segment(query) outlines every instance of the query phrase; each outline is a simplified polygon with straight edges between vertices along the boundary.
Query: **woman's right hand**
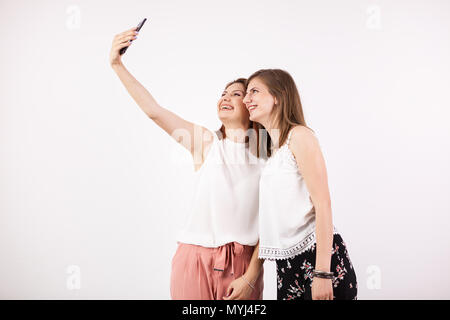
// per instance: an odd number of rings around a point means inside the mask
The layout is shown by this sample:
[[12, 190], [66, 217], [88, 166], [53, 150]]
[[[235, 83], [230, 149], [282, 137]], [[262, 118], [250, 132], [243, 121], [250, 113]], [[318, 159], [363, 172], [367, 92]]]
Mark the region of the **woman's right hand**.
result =
[[117, 34], [114, 38], [112, 42], [112, 47], [110, 53], [110, 65], [113, 66], [121, 63], [121, 59], [120, 50], [125, 47], [126, 47], [132, 44], [131, 40], [133, 40], [137, 39], [138, 32], [136, 31], [137, 27], [134, 27], [124, 32]]

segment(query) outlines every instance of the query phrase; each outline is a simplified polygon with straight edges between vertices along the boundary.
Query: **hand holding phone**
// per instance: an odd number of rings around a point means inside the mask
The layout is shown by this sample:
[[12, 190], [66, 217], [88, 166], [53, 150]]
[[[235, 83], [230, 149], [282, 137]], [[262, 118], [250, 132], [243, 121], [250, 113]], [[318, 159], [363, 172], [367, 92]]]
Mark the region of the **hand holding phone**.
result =
[[[139, 32], [142, 27], [147, 19], [145, 17], [138, 25], [135, 31]], [[126, 52], [126, 51], [128, 48], [128, 46], [121, 48], [119, 52], [121, 56], [122, 55]], [[134, 40], [130, 40], [130, 44], [132, 41]]]

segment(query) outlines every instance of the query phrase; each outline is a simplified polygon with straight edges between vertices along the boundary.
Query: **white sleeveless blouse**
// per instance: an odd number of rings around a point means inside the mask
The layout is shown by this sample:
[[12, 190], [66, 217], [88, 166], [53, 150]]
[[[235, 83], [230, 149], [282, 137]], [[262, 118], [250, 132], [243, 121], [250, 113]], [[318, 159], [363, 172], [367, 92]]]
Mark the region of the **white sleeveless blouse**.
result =
[[231, 242], [237, 242], [243, 245], [256, 245], [259, 237], [258, 226], [258, 202], [260, 173], [266, 160], [258, 158], [249, 151], [248, 143], [238, 143], [227, 138], [219, 139], [217, 130], [214, 135], [214, 139], [206, 157], [200, 169], [194, 173], [195, 179], [192, 202], [188, 213], [188, 217], [184, 227], [178, 237], [179, 242], [198, 245], [206, 247], [218, 247]]
[[[259, 258], [272, 260], [290, 258], [307, 250], [315, 243], [315, 210], [304, 180], [298, 169], [297, 163], [294, 156], [289, 147], [292, 128], [286, 141], [268, 160], [262, 172], [260, 181], [259, 222], [260, 241], [259, 246]], [[334, 227], [334, 233], [338, 232]]]

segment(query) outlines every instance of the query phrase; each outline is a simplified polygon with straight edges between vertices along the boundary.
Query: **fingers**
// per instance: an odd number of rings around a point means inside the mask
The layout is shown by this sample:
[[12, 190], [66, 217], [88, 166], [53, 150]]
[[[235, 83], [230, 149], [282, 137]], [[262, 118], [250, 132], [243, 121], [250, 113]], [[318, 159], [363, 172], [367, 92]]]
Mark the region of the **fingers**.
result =
[[314, 296], [313, 295], [312, 300], [333, 300], [333, 296], [331, 295], [332, 296], [328, 295], [324, 295], [322, 296]]
[[133, 27], [133, 28], [127, 30], [123, 32], [116, 35], [117, 36], [121, 36], [132, 33], [137, 30], [137, 27]]
[[123, 48], [131, 45], [131, 42], [125, 42], [120, 44], [119, 44], [113, 47], [115, 51], [116, 50], [117, 51]]
[[130, 43], [138, 38], [135, 36], [129, 36], [119, 39], [117, 39], [116, 44], [117, 46], [117, 44]]
[[224, 300], [234, 300], [236, 299], [236, 295], [235, 295], [234, 291], [231, 293], [232, 294], [226, 297], [224, 297]]
[[122, 43], [127, 41], [131, 41], [137, 39], [138, 32], [136, 31], [134, 31], [135, 28], [132, 29], [134, 30], [129, 30], [127, 31], [116, 35], [113, 40], [113, 44]]
[[227, 296], [223, 298], [225, 299], [223, 300], [240, 300], [242, 297], [242, 291], [234, 288], [233, 289], [231, 293], [231, 294], [227, 292]]
[[133, 32], [128, 32], [122, 35], [117, 37], [118, 40], [121, 40], [129, 38], [137, 38], [138, 32], [132, 31]]
[[117, 37], [119, 38], [114, 39], [114, 41], [116, 44], [121, 43], [132, 41], [136, 39], [137, 39], [137, 35], [133, 34], [128, 34], [121, 37]]
[[132, 41], [137, 39], [137, 36], [132, 34], [127, 34], [127, 35], [120, 37], [118, 37], [114, 38], [113, 43], [113, 50], [119, 50], [123, 48], [131, 45]]
[[223, 297], [225, 301], [226, 300], [230, 300], [231, 296], [230, 298], [230, 294], [235, 290], [233, 290], [233, 286], [231, 285], [227, 288], [225, 297]]
[[320, 294], [322, 293], [316, 293], [312, 292], [312, 300], [330, 300], [329, 298], [329, 294], [324, 293]]

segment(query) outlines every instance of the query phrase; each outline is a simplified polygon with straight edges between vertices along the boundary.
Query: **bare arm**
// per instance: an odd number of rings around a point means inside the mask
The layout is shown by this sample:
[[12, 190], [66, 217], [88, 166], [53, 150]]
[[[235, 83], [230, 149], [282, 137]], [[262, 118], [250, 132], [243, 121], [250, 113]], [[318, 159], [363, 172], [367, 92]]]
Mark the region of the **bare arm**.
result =
[[309, 129], [299, 126], [294, 129], [291, 142], [289, 146], [295, 157], [300, 172], [304, 179], [316, 212], [316, 228], [317, 248], [316, 267], [319, 271], [330, 271], [333, 230], [330, 195], [328, 185], [328, 181], [325, 163], [317, 138], [311, 133]]
[[203, 161], [205, 150], [212, 141], [212, 132], [205, 128], [185, 120], [174, 113], [160, 106], [147, 89], [138, 81], [134, 77], [126, 68], [122, 62], [119, 50], [124, 47], [130, 45], [129, 40], [134, 39], [135, 33], [134, 34], [135, 27], [129, 30], [115, 36], [113, 42], [110, 57], [110, 65], [117, 75], [128, 92], [144, 113], [192, 154], [195, 164], [200, 166]]
[[[293, 129], [291, 144], [289, 146], [295, 157], [300, 172], [304, 179], [315, 209], [316, 221], [316, 254], [315, 269], [322, 271], [329, 272], [331, 267], [331, 255], [333, 240], [333, 227], [331, 205], [327, 174], [325, 163], [318, 140], [310, 130], [302, 126], [298, 126]], [[333, 298], [333, 294], [331, 280], [314, 278], [312, 292], [313, 299]]]
[[259, 248], [259, 240], [255, 247], [248, 267], [246, 271], [243, 276], [245, 279], [241, 277], [233, 281], [229, 286], [227, 290], [227, 295], [223, 300], [244, 300], [248, 299], [251, 295], [253, 289], [248, 285], [247, 280], [253, 286], [256, 282], [261, 272], [263, 264], [265, 260], [258, 258]]
[[255, 246], [249, 266], [247, 270], [244, 275], [249, 282], [253, 285], [255, 284], [260, 274], [265, 260], [264, 259], [260, 259], [258, 258], [259, 252], [259, 240], [256, 246]]

